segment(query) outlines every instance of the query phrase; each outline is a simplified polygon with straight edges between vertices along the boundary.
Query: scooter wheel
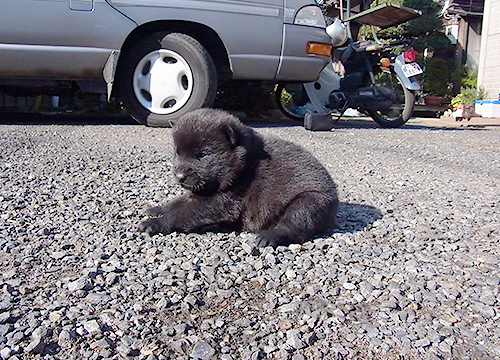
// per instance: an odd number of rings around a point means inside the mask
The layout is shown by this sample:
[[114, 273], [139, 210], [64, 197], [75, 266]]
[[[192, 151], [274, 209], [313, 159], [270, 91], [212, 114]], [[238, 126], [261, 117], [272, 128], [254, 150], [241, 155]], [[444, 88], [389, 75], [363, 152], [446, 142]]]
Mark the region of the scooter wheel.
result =
[[278, 107], [283, 114], [292, 119], [298, 121], [303, 121], [306, 114], [312, 112], [307, 108], [311, 103], [303, 85], [299, 83], [283, 83], [277, 85], [275, 92], [275, 99]]
[[400, 81], [395, 74], [392, 73], [388, 76], [392, 77], [389, 82], [384, 82], [381, 86], [388, 86], [388, 83], [392, 85], [393, 89], [397, 95], [398, 99], [397, 103], [393, 104], [389, 109], [381, 111], [367, 110], [368, 115], [379, 125], [386, 128], [396, 128], [402, 126], [408, 121], [412, 114], [415, 102], [415, 96], [414, 92], [407, 89]]

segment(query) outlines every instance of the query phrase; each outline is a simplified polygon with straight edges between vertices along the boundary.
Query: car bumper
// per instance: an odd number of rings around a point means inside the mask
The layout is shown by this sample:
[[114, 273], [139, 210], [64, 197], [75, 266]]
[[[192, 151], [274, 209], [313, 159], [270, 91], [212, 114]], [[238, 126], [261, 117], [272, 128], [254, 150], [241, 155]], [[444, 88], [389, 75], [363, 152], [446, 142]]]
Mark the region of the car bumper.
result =
[[316, 80], [324, 67], [330, 60], [330, 56], [313, 55], [307, 53], [307, 42], [314, 42], [331, 44], [331, 40], [324, 29], [320, 28], [288, 24], [285, 24], [283, 40], [282, 53], [275, 80], [280, 81], [293, 81], [308, 82]]

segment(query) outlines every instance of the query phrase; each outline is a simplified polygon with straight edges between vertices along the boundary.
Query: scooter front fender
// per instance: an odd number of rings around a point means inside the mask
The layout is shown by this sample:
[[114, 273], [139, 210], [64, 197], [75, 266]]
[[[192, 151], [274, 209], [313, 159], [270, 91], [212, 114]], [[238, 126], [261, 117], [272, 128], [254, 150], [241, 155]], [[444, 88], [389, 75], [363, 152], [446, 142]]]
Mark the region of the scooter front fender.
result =
[[316, 81], [303, 84], [307, 94], [311, 102], [314, 112], [321, 113], [329, 112], [326, 106], [329, 100], [329, 96], [332, 91], [340, 89], [340, 81], [341, 77], [335, 71], [331, 62], [329, 62], [321, 72], [318, 79]]
[[420, 86], [415, 77], [416, 76], [410, 77], [410, 78], [406, 76], [402, 69], [405, 62], [403, 55], [402, 54], [398, 56], [397, 56], [393, 64], [394, 70], [398, 77], [406, 88], [410, 90], [420, 90]]

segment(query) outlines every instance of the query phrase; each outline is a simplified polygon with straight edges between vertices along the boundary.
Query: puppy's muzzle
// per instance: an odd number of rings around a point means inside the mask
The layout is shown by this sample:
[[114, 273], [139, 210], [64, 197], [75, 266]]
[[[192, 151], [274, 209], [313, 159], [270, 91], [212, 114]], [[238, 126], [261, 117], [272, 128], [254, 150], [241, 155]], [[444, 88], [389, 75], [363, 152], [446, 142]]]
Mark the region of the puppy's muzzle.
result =
[[193, 175], [193, 170], [191, 167], [185, 166], [176, 166], [173, 171], [176, 178], [179, 182], [179, 183], [183, 184], [189, 177]]
[[177, 172], [176, 171], [175, 176], [180, 183], [182, 183], [186, 180], [187, 176], [188, 175], [184, 172]]

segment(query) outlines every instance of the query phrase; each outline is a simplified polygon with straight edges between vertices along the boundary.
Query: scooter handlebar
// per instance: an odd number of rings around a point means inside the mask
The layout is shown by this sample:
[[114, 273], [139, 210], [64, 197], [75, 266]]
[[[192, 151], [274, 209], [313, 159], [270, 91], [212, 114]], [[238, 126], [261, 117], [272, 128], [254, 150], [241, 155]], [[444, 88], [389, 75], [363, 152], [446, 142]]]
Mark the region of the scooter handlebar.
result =
[[411, 41], [412, 40], [406, 39], [402, 39], [404, 40], [399, 40], [386, 44], [377, 44], [379, 43], [372, 44], [368, 44], [357, 47], [356, 46], [354, 47], [356, 52], [372, 52], [389, 50], [396, 47], [409, 45]]
[[388, 44], [390, 47], [405, 46], [409, 45], [411, 43], [411, 39], [404, 39], [400, 40], [397, 40]]

